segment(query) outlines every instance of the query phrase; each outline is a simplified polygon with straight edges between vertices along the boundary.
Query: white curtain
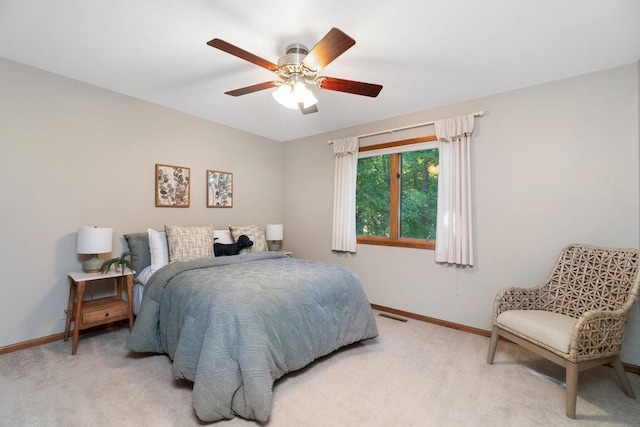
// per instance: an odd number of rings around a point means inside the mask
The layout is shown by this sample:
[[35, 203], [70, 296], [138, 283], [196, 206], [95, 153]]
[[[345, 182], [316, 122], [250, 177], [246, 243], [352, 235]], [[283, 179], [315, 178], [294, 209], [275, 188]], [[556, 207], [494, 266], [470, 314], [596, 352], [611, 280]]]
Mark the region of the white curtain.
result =
[[435, 262], [473, 266], [473, 249], [471, 201], [470, 140], [474, 125], [474, 118], [472, 114], [435, 121], [435, 131], [439, 144], [439, 172], [436, 241]]
[[356, 252], [356, 225], [355, 221], [357, 168], [359, 138], [351, 137], [332, 141], [335, 158], [334, 187], [333, 223], [332, 238], [332, 250], [343, 252]]

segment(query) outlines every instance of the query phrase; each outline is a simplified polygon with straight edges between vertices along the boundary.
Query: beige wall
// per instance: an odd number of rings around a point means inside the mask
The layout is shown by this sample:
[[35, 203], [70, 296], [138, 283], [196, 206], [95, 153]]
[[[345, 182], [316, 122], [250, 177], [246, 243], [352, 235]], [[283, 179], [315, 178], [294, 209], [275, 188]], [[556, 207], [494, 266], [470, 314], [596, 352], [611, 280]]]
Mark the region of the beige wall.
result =
[[[634, 64], [628, 66], [434, 109], [383, 121], [285, 143], [283, 185], [284, 246], [300, 257], [337, 262], [352, 268], [362, 280], [371, 302], [378, 304], [488, 330], [491, 326], [492, 301], [499, 289], [512, 285], [533, 286], [544, 280], [562, 247], [574, 242], [623, 247], [639, 247], [638, 66]], [[469, 269], [434, 264], [434, 252], [426, 250], [360, 245], [356, 255], [337, 255], [330, 252], [333, 182], [333, 157], [326, 140], [357, 135], [483, 110], [484, 117], [477, 119], [473, 139], [473, 161], [476, 265]], [[622, 357], [625, 362], [640, 365], [639, 306], [635, 304]]]
[[[64, 321], [60, 320], [60, 308], [66, 306], [68, 295], [67, 272], [80, 269], [80, 260], [76, 254], [75, 234], [78, 227], [84, 225], [106, 225], [114, 228], [115, 241], [114, 254], [120, 254], [119, 237], [125, 233], [146, 231], [147, 227], [161, 228], [166, 224], [211, 224], [222, 228], [230, 224], [266, 223], [281, 221], [281, 174], [282, 144], [6, 60], [0, 59], [0, 156], [2, 160], [3, 191], [0, 200], [0, 259], [2, 274], [0, 289], [0, 347], [64, 331]], [[191, 167], [191, 208], [154, 208], [154, 184], [155, 162]], [[234, 172], [234, 206], [230, 209], [205, 208], [205, 173], [206, 169]]]
[[[65, 326], [58, 313], [66, 303], [68, 288], [66, 272], [80, 268], [80, 260], [75, 253], [75, 233], [79, 225], [111, 225], [116, 235], [162, 227], [164, 223], [193, 224], [265, 223], [283, 220], [285, 227], [285, 249], [294, 250], [296, 256], [346, 264], [362, 278], [371, 302], [489, 330], [492, 298], [499, 289], [510, 284], [533, 286], [545, 278], [561, 246], [573, 242], [636, 247], [640, 238], [638, 64], [435, 109], [282, 144], [12, 62], [0, 59], [0, 156], [3, 160], [4, 191], [0, 203], [0, 259], [4, 274], [0, 294], [0, 347], [61, 332]], [[473, 141], [477, 265], [467, 269], [435, 265], [431, 251], [361, 245], [356, 256], [334, 255], [330, 250], [333, 179], [333, 158], [327, 140], [422, 122], [484, 109], [485, 116], [477, 120]], [[153, 177], [155, 162], [189, 166], [193, 177], [190, 209], [154, 208]], [[230, 209], [206, 209], [204, 176], [206, 168], [234, 172], [234, 207]], [[622, 359], [640, 366], [640, 308], [634, 306]]]

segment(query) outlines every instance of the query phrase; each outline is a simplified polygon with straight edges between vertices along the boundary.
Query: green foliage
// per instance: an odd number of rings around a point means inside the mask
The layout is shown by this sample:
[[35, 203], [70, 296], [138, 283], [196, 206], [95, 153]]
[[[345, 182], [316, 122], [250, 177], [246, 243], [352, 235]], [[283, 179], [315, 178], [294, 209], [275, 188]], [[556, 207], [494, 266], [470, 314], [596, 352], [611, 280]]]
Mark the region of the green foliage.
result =
[[130, 259], [126, 259], [131, 257], [132, 254], [129, 252], [123, 252], [120, 257], [114, 258], [106, 261], [102, 264], [101, 268], [101, 272], [105, 273], [109, 272], [113, 265], [117, 270], [119, 269], [123, 274], [126, 267], [130, 269], [130, 271], [134, 269]]
[[400, 207], [390, 207], [390, 176], [392, 155], [385, 155], [359, 159], [356, 192], [356, 230], [358, 235], [390, 237], [390, 209], [399, 209], [399, 237], [434, 240], [435, 236], [437, 207], [438, 167], [439, 153], [437, 149], [421, 150], [399, 154], [400, 163]]
[[356, 191], [356, 230], [358, 235], [381, 236], [389, 236], [390, 204], [390, 155], [359, 159], [358, 164]]
[[400, 237], [435, 240], [437, 205], [438, 169], [439, 154], [437, 149], [402, 153], [401, 209], [400, 228]]

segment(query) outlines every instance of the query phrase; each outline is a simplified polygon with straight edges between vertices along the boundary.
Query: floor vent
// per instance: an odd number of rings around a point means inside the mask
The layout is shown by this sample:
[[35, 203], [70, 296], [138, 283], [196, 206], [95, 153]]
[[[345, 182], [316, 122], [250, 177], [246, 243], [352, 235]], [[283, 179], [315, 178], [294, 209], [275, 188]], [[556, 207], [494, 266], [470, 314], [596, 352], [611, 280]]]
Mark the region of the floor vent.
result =
[[379, 313], [379, 316], [395, 320], [403, 322], [407, 322], [408, 320], [408, 319], [396, 316], [391, 314], [385, 313]]

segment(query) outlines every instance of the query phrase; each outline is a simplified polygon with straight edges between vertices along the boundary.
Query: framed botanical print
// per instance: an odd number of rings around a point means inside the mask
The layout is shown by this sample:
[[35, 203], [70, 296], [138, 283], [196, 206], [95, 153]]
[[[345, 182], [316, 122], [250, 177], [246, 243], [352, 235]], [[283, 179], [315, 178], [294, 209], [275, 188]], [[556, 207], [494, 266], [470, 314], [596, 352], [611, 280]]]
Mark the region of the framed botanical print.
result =
[[155, 184], [155, 207], [173, 207], [188, 208], [190, 205], [190, 168], [172, 165], [156, 164]]
[[231, 208], [233, 205], [233, 173], [219, 171], [207, 170], [206, 172], [207, 186], [207, 207], [216, 208]]

